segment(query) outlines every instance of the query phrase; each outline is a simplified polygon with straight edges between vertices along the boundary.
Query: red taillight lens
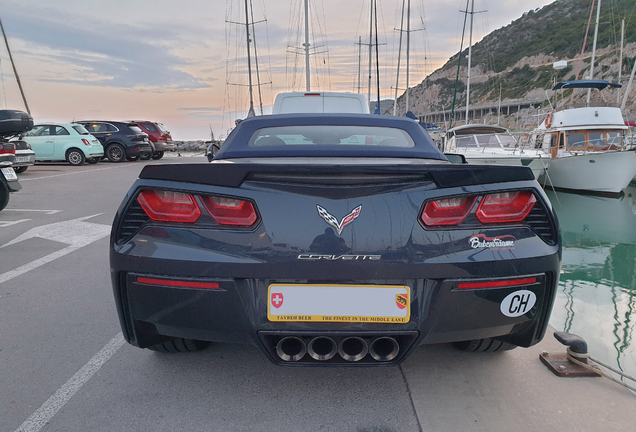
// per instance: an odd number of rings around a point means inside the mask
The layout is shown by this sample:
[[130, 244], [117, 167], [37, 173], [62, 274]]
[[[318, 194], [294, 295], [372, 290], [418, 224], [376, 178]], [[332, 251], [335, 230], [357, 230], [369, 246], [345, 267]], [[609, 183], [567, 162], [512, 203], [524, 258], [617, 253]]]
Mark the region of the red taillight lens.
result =
[[0, 143], [0, 154], [15, 154], [15, 145], [12, 143], [3, 143], [5, 144]]
[[198, 206], [195, 199], [192, 195], [179, 192], [169, 191], [165, 191], [143, 190], [138, 197], [138, 201], [150, 218], [157, 221], [193, 223], [197, 221], [201, 215], [201, 211]]
[[531, 277], [529, 278], [518, 279], [510, 280], [490, 281], [476, 282], [460, 282], [458, 285], [458, 289], [474, 289], [495, 288], [499, 288], [517, 286], [534, 284], [537, 280], [536, 277]]
[[251, 226], [259, 219], [251, 202], [247, 201], [221, 197], [212, 197], [204, 196], [200, 198], [204, 207], [215, 221], [222, 225], [245, 226]]
[[456, 225], [462, 222], [470, 212], [477, 197], [455, 197], [453, 198], [431, 201], [427, 203], [421, 216], [421, 219], [424, 224], [429, 226], [442, 225]]
[[520, 222], [529, 214], [536, 201], [536, 197], [530, 192], [526, 191], [508, 192], [486, 195], [482, 200], [476, 212], [476, 218], [483, 224], [492, 223]]
[[85, 139], [82, 139], [82, 141], [86, 146], [90, 146], [91, 145], [89, 141]]
[[209, 282], [203, 282], [188, 280], [173, 280], [153, 278], [142, 277], [138, 277], [136, 282], [148, 285], [167, 286], [172, 287], [193, 288], [216, 289], [220, 289], [219, 283]]

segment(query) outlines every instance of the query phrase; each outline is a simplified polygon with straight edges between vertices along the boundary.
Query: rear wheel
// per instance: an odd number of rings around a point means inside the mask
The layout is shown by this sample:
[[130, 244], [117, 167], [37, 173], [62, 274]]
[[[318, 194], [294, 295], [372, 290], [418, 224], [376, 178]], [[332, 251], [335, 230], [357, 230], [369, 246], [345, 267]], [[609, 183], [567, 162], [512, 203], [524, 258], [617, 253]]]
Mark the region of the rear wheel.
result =
[[100, 160], [100, 158], [89, 158], [91, 159], [87, 159], [87, 163], [92, 164], [97, 164]]
[[0, 210], [4, 209], [7, 205], [9, 201], [9, 196], [10, 192], [8, 186], [4, 180], [0, 180]]
[[164, 151], [155, 151], [154, 153], [153, 151], [152, 158], [153, 160], [157, 160], [161, 159], [164, 155]]
[[178, 338], [155, 345], [147, 348], [158, 352], [170, 353], [193, 352], [202, 350], [208, 346], [211, 342], [189, 339]]
[[126, 155], [124, 148], [119, 144], [114, 143], [109, 145], [106, 149], [106, 157], [112, 162], [120, 162], [125, 159]]
[[141, 157], [139, 156], [128, 156], [125, 158], [129, 161], [135, 161], [139, 159]]
[[28, 167], [26, 166], [22, 166], [18, 167], [13, 167], [14, 171], [17, 173], [22, 173], [26, 171]]
[[82, 151], [78, 149], [72, 148], [74, 149], [69, 149], [66, 153], [66, 159], [68, 163], [74, 166], [79, 166], [83, 165], [85, 161], [85, 157]]
[[150, 153], [145, 153], [141, 155], [140, 159], [143, 160], [149, 160], [152, 156], [154, 154]]
[[457, 348], [463, 351], [472, 352], [499, 352], [504, 351], [511, 350], [517, 347], [516, 345], [501, 341], [496, 339], [490, 338], [483, 339], [473, 340], [468, 341], [456, 342], [453, 345]]

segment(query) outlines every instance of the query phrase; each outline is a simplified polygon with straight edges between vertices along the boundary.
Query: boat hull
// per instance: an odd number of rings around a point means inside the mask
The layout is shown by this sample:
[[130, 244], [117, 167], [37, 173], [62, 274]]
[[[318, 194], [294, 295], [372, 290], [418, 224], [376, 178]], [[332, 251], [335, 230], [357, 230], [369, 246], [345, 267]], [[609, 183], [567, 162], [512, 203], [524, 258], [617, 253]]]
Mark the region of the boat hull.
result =
[[591, 153], [559, 157], [551, 160], [547, 178], [545, 180], [545, 186], [552, 186], [556, 188], [585, 191], [609, 193], [619, 193], [628, 186], [636, 174], [636, 151], [624, 151], [597, 153]]

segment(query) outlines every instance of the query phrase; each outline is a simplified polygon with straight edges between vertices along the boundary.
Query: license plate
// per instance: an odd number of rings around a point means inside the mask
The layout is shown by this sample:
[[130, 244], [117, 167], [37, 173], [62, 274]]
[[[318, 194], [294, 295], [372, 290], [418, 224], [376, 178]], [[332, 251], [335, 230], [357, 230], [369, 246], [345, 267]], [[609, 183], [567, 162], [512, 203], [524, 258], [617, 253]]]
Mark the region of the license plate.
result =
[[275, 322], [333, 322], [399, 324], [408, 323], [410, 319], [410, 288], [406, 286], [368, 285], [277, 284], [273, 284], [268, 287], [268, 320]]
[[15, 162], [28, 162], [29, 160], [29, 158], [27, 157], [16, 157], [15, 160]]
[[4, 176], [7, 181], [11, 181], [18, 180], [18, 178], [15, 172], [12, 167], [9, 167], [5, 168], [1, 168], [1, 170]]

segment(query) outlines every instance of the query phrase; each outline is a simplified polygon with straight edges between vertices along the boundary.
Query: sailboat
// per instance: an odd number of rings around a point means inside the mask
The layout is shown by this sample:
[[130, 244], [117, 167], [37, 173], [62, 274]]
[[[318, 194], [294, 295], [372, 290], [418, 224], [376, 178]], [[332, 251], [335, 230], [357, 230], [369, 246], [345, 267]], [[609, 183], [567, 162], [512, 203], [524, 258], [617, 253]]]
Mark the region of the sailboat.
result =
[[474, 0], [472, 0], [470, 13], [467, 9], [465, 14], [470, 14], [470, 34], [468, 54], [466, 113], [466, 124], [449, 129], [443, 139], [443, 148], [445, 153], [463, 154], [469, 164], [503, 165], [510, 166], [525, 166], [531, 168], [536, 180], [548, 171], [549, 157], [533, 149], [523, 148], [518, 141], [508, 130], [504, 127], [469, 123], [470, 89], [472, 46], [473, 22], [474, 14], [479, 12], [474, 12]]

